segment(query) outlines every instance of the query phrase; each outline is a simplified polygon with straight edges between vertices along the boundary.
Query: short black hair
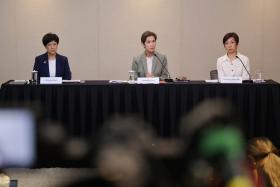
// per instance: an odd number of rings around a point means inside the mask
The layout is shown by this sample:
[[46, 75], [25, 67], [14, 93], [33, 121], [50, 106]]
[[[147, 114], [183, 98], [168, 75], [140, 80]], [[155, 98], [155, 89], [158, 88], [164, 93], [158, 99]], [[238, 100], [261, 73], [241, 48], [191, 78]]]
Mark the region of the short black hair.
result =
[[147, 37], [152, 36], [154, 36], [155, 40], [157, 40], [157, 36], [154, 32], [148, 31], [146, 31], [142, 34], [141, 39], [142, 44], [145, 44]]
[[239, 36], [234, 32], [229, 32], [231, 33], [227, 33], [223, 38], [223, 42], [224, 46], [225, 44], [228, 39], [232, 37], [232, 39], [233, 37], [237, 45], [239, 44]]
[[48, 33], [44, 35], [42, 39], [42, 42], [45, 47], [48, 43], [49, 43], [53, 41], [55, 41], [58, 45], [59, 43], [59, 38], [56, 34], [52, 33]]

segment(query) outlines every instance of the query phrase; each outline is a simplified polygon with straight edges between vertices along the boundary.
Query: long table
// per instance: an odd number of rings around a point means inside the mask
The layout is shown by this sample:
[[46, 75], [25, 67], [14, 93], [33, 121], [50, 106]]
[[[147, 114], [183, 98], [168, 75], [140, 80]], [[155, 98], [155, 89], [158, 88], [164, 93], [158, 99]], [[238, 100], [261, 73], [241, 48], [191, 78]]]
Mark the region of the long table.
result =
[[165, 137], [173, 137], [178, 135], [178, 127], [182, 116], [189, 112], [199, 103], [210, 98], [223, 98], [229, 100], [236, 108], [243, 120], [245, 134], [247, 138], [255, 136], [266, 136], [270, 138], [278, 145], [280, 145], [280, 86], [277, 82], [267, 79], [265, 83], [222, 84], [218, 83], [207, 83], [200, 81], [178, 82], [154, 85], [126, 84], [110, 83], [107, 81], [86, 81], [83, 83], [68, 83], [60, 85], [13, 85], [8, 82], [2, 84], [0, 95], [0, 102], [5, 104], [36, 103], [40, 107], [42, 119], [50, 119], [60, 122], [72, 135], [86, 137], [96, 134], [105, 121], [116, 114], [127, 115], [138, 115], [151, 124], [156, 133], [160, 136]]

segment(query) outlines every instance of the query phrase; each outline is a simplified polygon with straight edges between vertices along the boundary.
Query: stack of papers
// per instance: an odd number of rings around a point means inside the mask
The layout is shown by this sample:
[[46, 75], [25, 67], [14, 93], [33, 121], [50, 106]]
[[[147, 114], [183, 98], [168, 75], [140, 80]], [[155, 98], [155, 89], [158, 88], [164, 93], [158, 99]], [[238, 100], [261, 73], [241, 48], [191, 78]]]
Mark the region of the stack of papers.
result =
[[18, 85], [24, 84], [28, 84], [29, 82], [29, 80], [14, 80], [8, 83], [11, 84], [20, 84]]

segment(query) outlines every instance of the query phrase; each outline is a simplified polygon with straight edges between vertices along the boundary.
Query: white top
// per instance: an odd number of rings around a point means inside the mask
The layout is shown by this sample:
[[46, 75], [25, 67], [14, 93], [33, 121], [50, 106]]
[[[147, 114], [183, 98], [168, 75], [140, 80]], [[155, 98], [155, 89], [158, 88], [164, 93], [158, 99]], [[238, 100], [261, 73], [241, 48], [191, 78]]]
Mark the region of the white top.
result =
[[146, 57], [147, 61], [147, 70], [150, 75], [152, 73], [152, 71], [153, 57], [154, 56], [150, 57]]
[[50, 60], [48, 61], [49, 65], [49, 71], [50, 77], [55, 77], [56, 75], [56, 59], [52, 60]]
[[[239, 53], [237, 53], [237, 55], [240, 59], [237, 58], [232, 61], [231, 62], [229, 58], [226, 53], [224, 56], [218, 58], [217, 61], [217, 65], [218, 75], [219, 79], [224, 76], [238, 77], [242, 77], [243, 80], [247, 80], [249, 79], [249, 75], [246, 70], [247, 69], [250, 74], [250, 71], [249, 58], [246, 56]], [[242, 64], [243, 61], [244, 66]], [[245, 65], [246, 69], [244, 68]], [[240, 60], [241, 58], [242, 62]]]

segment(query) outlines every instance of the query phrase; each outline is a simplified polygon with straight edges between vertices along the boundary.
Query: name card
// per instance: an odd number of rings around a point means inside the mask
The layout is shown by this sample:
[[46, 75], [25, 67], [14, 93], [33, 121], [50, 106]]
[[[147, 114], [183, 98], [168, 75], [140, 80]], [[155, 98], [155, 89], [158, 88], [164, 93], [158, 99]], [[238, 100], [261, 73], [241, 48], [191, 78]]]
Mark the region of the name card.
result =
[[40, 77], [40, 84], [62, 84], [62, 77]]
[[220, 83], [242, 83], [242, 77], [221, 77], [220, 79]]
[[137, 79], [137, 84], [159, 84], [159, 77], [140, 77], [138, 78]]

